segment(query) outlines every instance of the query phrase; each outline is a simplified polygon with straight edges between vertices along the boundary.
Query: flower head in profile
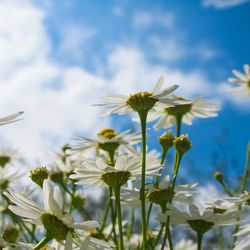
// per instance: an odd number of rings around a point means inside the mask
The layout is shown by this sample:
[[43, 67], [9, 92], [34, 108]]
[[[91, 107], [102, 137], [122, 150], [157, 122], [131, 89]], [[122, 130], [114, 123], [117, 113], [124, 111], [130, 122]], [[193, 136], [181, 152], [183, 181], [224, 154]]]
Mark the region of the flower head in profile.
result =
[[242, 97], [250, 97], [250, 65], [246, 64], [245, 64], [243, 68], [244, 68], [244, 73], [242, 73], [237, 70], [233, 70], [233, 74], [235, 75], [235, 78], [228, 78], [228, 81], [234, 85], [236, 86], [232, 88], [231, 87], [231, 92], [235, 93], [239, 93]]
[[164, 214], [158, 214], [158, 220], [163, 223], [167, 221], [167, 217], [170, 216], [170, 223], [175, 224], [181, 224], [188, 225], [195, 231], [203, 234], [210, 230], [214, 225], [231, 225], [235, 224], [236, 219], [239, 214], [236, 210], [227, 211], [224, 213], [218, 213], [211, 208], [207, 207], [202, 209], [191, 203], [188, 208], [188, 212], [181, 210], [174, 206], [170, 205], [168, 211]]
[[154, 121], [152, 120], [158, 119], [157, 123], [154, 126], [155, 129], [158, 130], [162, 128], [168, 128], [176, 125], [177, 119], [181, 119], [183, 123], [188, 125], [192, 125], [192, 120], [195, 118], [206, 118], [213, 117], [217, 116], [217, 113], [219, 109], [219, 106], [211, 103], [201, 98], [194, 98], [193, 100], [189, 100], [179, 97], [172, 96], [172, 98], [183, 102], [184, 103], [177, 104], [171, 107], [167, 107], [166, 105], [162, 104], [158, 104], [155, 109], [156, 110], [149, 115], [149, 120]]
[[[115, 185], [121, 186], [125, 184], [129, 179], [133, 179], [141, 175], [141, 168], [140, 170], [141, 162], [141, 158], [139, 154], [135, 154], [133, 155], [121, 155], [117, 157], [115, 165], [111, 166], [101, 158], [99, 158], [96, 160], [89, 160], [87, 159], [81, 163], [81, 165], [77, 166], [74, 171], [75, 174], [71, 174], [70, 178], [77, 180], [76, 184], [87, 186], [94, 186], [98, 187], [103, 186], [117, 186]], [[160, 161], [157, 159], [150, 152], [148, 153], [147, 162], [146, 175], [153, 175], [161, 168]]]
[[5, 147], [0, 149], [0, 167], [4, 168], [6, 166], [11, 165], [16, 162], [20, 162], [19, 163], [24, 161], [22, 157], [17, 150], [7, 147]]
[[14, 183], [17, 180], [23, 176], [25, 174], [22, 172], [19, 171], [21, 170], [16, 170], [11, 167], [12, 166], [8, 166], [4, 168], [0, 168], [0, 191], [2, 191], [2, 192], [8, 188], [10, 184]]
[[135, 151], [132, 145], [136, 144], [136, 143], [140, 142], [141, 137], [140, 133], [136, 132], [137, 133], [130, 133], [130, 130], [127, 130], [121, 133], [116, 132], [114, 129], [109, 128], [105, 128], [98, 132], [96, 136], [96, 139], [91, 139], [84, 137], [80, 137], [76, 138], [77, 144], [73, 146], [72, 145], [68, 151], [67, 149], [67, 153], [71, 154], [84, 152], [90, 149], [99, 150], [105, 151], [108, 152], [112, 151], [113, 152], [121, 146], [127, 151], [134, 153], [135, 153]]
[[174, 85], [166, 89], [162, 90], [161, 89], [164, 80], [164, 76], [161, 76], [152, 92], [139, 92], [129, 95], [131, 96], [119, 95], [112, 95], [101, 97], [104, 103], [98, 105], [101, 106], [107, 107], [105, 114], [109, 114], [114, 113], [123, 114], [133, 112], [141, 113], [142, 112], [147, 112], [154, 108], [156, 103], [164, 103], [167, 105], [172, 106], [174, 103], [173, 99], [169, 98], [169, 94], [178, 88], [178, 85]]
[[16, 113], [3, 117], [0, 118], [0, 126], [3, 125], [4, 125], [15, 122], [21, 119], [19, 117], [25, 112], [21, 111]]
[[98, 223], [95, 221], [87, 221], [80, 223], [75, 223], [74, 218], [63, 210], [63, 197], [60, 190], [59, 186], [52, 187], [48, 180], [44, 180], [43, 185], [44, 203], [42, 207], [39, 203], [33, 201], [21, 194], [15, 192], [11, 190], [5, 191], [4, 194], [14, 205], [9, 205], [9, 209], [15, 214], [21, 217], [28, 219], [31, 223], [43, 226], [46, 230], [46, 234], [51, 240], [55, 239], [58, 241], [62, 241], [76, 234], [76, 230], [87, 231], [98, 227]]
[[[147, 192], [147, 197], [146, 201], [155, 203], [165, 208], [167, 203], [169, 202], [172, 191], [171, 187], [170, 176], [168, 175], [164, 177], [158, 185], [151, 184], [147, 184], [146, 186]], [[122, 202], [132, 207], [140, 207], [141, 204], [140, 199], [140, 184], [134, 181], [133, 181], [131, 187], [125, 187], [122, 189], [121, 198]], [[196, 183], [192, 183], [194, 184], [176, 185], [174, 193], [175, 193], [174, 200], [175, 201], [184, 202], [188, 200], [193, 194], [193, 193], [192, 189], [196, 187], [198, 184]]]

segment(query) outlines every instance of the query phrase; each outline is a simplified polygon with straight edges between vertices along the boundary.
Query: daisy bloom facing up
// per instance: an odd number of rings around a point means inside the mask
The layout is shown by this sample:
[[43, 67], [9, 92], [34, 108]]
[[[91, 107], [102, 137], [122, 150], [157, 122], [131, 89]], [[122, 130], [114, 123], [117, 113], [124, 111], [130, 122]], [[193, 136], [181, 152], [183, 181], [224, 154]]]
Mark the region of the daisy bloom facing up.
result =
[[131, 96], [119, 95], [112, 95], [101, 97], [104, 102], [103, 104], [98, 104], [98, 106], [102, 106], [107, 107], [105, 114], [107, 115], [113, 113], [123, 114], [133, 112], [138, 112], [138, 113], [150, 111], [154, 107], [156, 103], [164, 103], [170, 106], [175, 105], [173, 99], [169, 98], [169, 94], [176, 90], [178, 87], [178, 85], [174, 85], [166, 89], [162, 90], [161, 89], [165, 77], [161, 76], [152, 92], [139, 92], [129, 95]]
[[179, 210], [179, 209], [171, 205], [170, 205], [168, 210], [163, 214], [159, 214], [157, 218], [161, 223], [166, 223], [168, 216], [170, 216], [170, 223], [175, 224], [179, 224], [188, 225], [197, 233], [198, 243], [198, 250], [202, 249], [201, 247], [203, 235], [208, 231], [211, 230], [214, 225], [234, 225], [239, 214], [236, 210], [229, 211], [222, 213], [217, 213], [211, 208], [206, 208], [202, 211], [195, 205], [191, 204], [188, 208], [189, 212]]
[[[108, 185], [109, 186], [114, 186], [118, 185], [121, 186], [125, 184], [129, 179], [139, 177], [141, 174], [140, 165], [141, 167], [141, 159], [140, 155], [136, 155], [130, 156], [125, 155], [118, 156], [114, 167], [106, 163], [102, 158], [98, 158], [96, 161], [87, 159], [74, 169], [75, 174], [71, 174], [70, 178], [76, 180], [76, 184], [86, 186], [94, 186], [99, 187]], [[149, 156], [147, 160], [147, 164], [146, 175], [153, 175], [161, 168], [159, 160], [152, 157], [149, 151]]]
[[149, 120], [159, 119], [154, 126], [155, 129], [158, 130], [162, 128], [169, 128], [178, 124], [178, 122], [182, 122], [188, 125], [192, 125], [192, 120], [195, 118], [206, 118], [213, 117], [217, 116], [217, 113], [219, 109], [219, 106], [211, 103], [201, 98], [195, 98], [192, 100], [187, 100], [181, 97], [177, 97], [173, 96], [173, 98], [182, 101], [187, 101], [183, 104], [177, 104], [172, 107], [168, 107], [163, 104], [157, 104], [155, 111], [150, 114]]
[[20, 112], [19, 112], [3, 117], [0, 118], [0, 126], [3, 125], [4, 125], [15, 122], [21, 119], [19, 118], [24, 112], [22, 111]]
[[105, 128], [98, 132], [95, 140], [84, 137], [79, 137], [75, 139], [78, 143], [77, 145], [71, 147], [67, 152], [70, 154], [74, 153], [78, 153], [86, 151], [90, 149], [98, 150], [102, 150], [113, 154], [121, 145], [127, 151], [134, 153], [135, 153], [135, 151], [132, 145], [136, 144], [141, 141], [141, 136], [139, 132], [130, 134], [130, 130], [125, 131], [121, 133], [119, 133], [114, 130], [110, 128]]
[[4, 167], [14, 163], [17, 162], [21, 162], [25, 161], [23, 159], [17, 150], [12, 149], [12, 148], [5, 147], [0, 149], [0, 167], [4, 168]]
[[94, 229], [99, 226], [98, 222], [94, 221], [87, 221], [80, 223], [75, 223], [73, 218], [70, 214], [63, 212], [63, 198], [59, 187], [57, 185], [53, 188], [48, 180], [44, 180], [43, 185], [44, 203], [44, 207], [37, 203], [27, 198], [21, 194], [15, 192], [11, 190], [5, 191], [4, 194], [14, 205], [9, 205], [9, 209], [14, 213], [19, 216], [23, 217], [27, 219], [32, 223], [37, 225], [41, 225], [45, 228], [46, 232], [46, 236], [42, 246], [41, 244], [42, 240], [34, 249], [38, 249], [51, 240], [54, 239], [58, 241], [63, 241], [74, 236], [78, 236], [76, 230], [80, 230], [87, 233], [88, 230]]
[[[166, 205], [169, 201], [171, 193], [172, 193], [171, 189], [170, 176], [168, 175], [163, 178], [161, 182], [157, 185], [150, 184], [146, 185], [147, 193], [147, 202], [152, 202], [161, 206], [165, 210]], [[139, 183], [135, 183], [133, 180], [132, 185], [132, 187], [124, 187], [122, 190], [121, 196], [122, 202], [132, 207], [140, 207], [140, 192]], [[192, 183], [194, 184], [181, 185], [177, 185], [175, 188], [175, 192], [174, 201], [184, 202], [188, 200], [193, 194], [193, 193], [192, 189], [196, 187], [198, 184], [196, 183]]]
[[228, 81], [236, 86], [230, 90], [234, 93], [238, 93], [243, 97], [250, 97], [250, 65], [246, 64], [244, 66], [244, 73], [242, 73], [236, 70], [233, 70], [233, 74], [238, 78], [228, 78]]

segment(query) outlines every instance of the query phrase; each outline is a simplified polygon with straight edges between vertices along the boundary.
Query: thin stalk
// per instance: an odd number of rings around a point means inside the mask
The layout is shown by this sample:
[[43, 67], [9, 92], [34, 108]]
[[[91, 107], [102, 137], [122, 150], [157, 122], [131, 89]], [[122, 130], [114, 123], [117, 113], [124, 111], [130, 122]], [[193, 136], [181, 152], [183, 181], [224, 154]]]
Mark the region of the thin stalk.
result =
[[224, 244], [223, 229], [221, 225], [218, 230], [219, 230], [218, 235], [219, 242], [220, 248], [220, 250], [224, 250]]
[[[114, 205], [111, 198], [110, 198], [111, 204], [111, 214], [112, 228], [114, 240], [114, 242], [117, 246], [118, 245], [117, 242], [118, 244], [117, 240], [116, 229], [115, 224], [116, 226], [116, 217], [114, 209]], [[113, 197], [112, 196], [112, 191], [113, 193], [111, 186], [110, 189], [110, 197]]]
[[139, 114], [141, 123], [142, 143], [142, 160], [141, 177], [141, 181], [140, 198], [141, 202], [142, 226], [142, 236], [143, 240], [142, 245], [142, 250], [146, 250], [147, 240], [147, 225], [146, 216], [145, 197], [145, 185], [146, 165], [146, 128], [147, 112]]
[[132, 226], [133, 228], [135, 216], [134, 215], [134, 208], [131, 208], [130, 213], [130, 222], [129, 227], [127, 231], [127, 237], [129, 240], [131, 236], [133, 231]]
[[181, 133], [181, 129], [182, 119], [182, 115], [176, 115], [176, 136], [179, 137]]
[[[147, 217], [147, 227], [148, 225], [150, 220], [150, 216], [152, 211], [153, 205], [152, 201], [149, 206]], [[167, 154], [167, 152], [169, 150], [164, 149], [163, 148], [162, 153], [161, 163], [162, 168]], [[155, 185], [158, 185], [160, 180], [160, 177], [162, 169], [161, 168], [158, 172], [158, 174], [155, 181]]]
[[230, 188], [227, 188], [224, 182], [222, 181], [224, 180], [219, 180], [219, 182], [221, 185], [224, 191], [231, 197], [233, 196], [230, 190], [228, 189]]
[[123, 235], [122, 218], [121, 212], [120, 195], [120, 187], [115, 187], [114, 189], [116, 205], [117, 215], [118, 219], [119, 233], [119, 250], [123, 250], [124, 249], [123, 242]]
[[107, 220], [109, 211], [111, 206], [111, 198], [109, 197], [107, 201], [107, 203], [105, 211], [103, 217], [102, 224], [100, 229], [101, 233], [104, 229], [106, 225]]
[[197, 250], [202, 250], [202, 246], [203, 234], [198, 232], [197, 233]]
[[[244, 193], [245, 190], [248, 182], [249, 173], [250, 169], [250, 142], [247, 147], [246, 162], [244, 173], [244, 174], [241, 187], [241, 193]], [[235, 234], [238, 232], [240, 225], [241, 224], [237, 223], [236, 227], [235, 225], [234, 234]], [[236, 240], [237, 242], [237, 236], [235, 235], [233, 240], [233, 245], [234, 247]], [[241, 211], [242, 207], [242, 205], [239, 205], [238, 207], [238, 211]], [[241, 222], [240, 221], [240, 214], [237, 218], [237, 222]]]
[[[179, 170], [180, 163], [182, 158], [182, 155], [177, 152], [175, 154], [175, 158], [174, 173], [172, 185], [171, 190], [172, 190], [171, 192], [169, 204], [171, 204], [173, 200], [174, 195], [174, 191], [178, 174]], [[166, 243], [166, 239], [168, 239], [169, 245], [170, 250], [173, 250], [173, 245], [170, 230], [170, 216], [168, 216], [167, 219], [165, 230], [165, 232], [163, 240], [162, 247], [161, 249], [163, 250]]]
[[35, 250], [39, 250], [40, 249], [45, 245], [51, 240], [52, 240], [50, 237], [46, 236], [32, 249]]
[[164, 228], [164, 224], [162, 222], [160, 230], [158, 233], [157, 237], [155, 241], [154, 246], [157, 246], [158, 242], [160, 239]]

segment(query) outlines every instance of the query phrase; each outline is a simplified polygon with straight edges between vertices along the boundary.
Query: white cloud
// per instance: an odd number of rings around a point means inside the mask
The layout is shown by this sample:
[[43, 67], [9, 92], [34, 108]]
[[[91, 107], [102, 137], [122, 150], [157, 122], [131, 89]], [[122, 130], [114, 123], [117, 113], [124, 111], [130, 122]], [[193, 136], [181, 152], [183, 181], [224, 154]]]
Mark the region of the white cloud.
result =
[[249, 3], [250, 1], [250, 0], [203, 0], [203, 2], [202, 2], [205, 7], [211, 7], [209, 6], [220, 9], [221, 8], [228, 8], [240, 5], [245, 3]]
[[[20, 110], [25, 110], [25, 119], [17, 123], [1, 127], [1, 139], [3, 144], [11, 144], [21, 150], [28, 159], [43, 159], [48, 161], [51, 150], [57, 148], [63, 143], [68, 141], [75, 132], [91, 136], [99, 129], [108, 125], [109, 120], [97, 115], [102, 111], [96, 107], [92, 107], [91, 104], [99, 102], [98, 97], [109, 93], [122, 93], [127, 94], [137, 90], [149, 90], [153, 88], [156, 81], [161, 74], [167, 75], [166, 85], [180, 82], [181, 86], [179, 93], [190, 96], [204, 93], [208, 95], [213, 93], [212, 85], [203, 72], [196, 70], [185, 72], [168, 68], [161, 64], [152, 64], [141, 50], [135, 47], [121, 46], [115, 46], [107, 57], [107, 62], [102, 64], [102, 71], [105, 77], [91, 72], [80, 66], [62, 66], [59, 61], [52, 60], [53, 56], [52, 45], [45, 24], [46, 12], [28, 0], [21, 1], [17, 0], [7, 1], [2, 0], [0, 4], [0, 18], [5, 17], [3, 26], [0, 21], [0, 44], [4, 49], [0, 50], [0, 63], [1, 67], [0, 76], [0, 104], [1, 108], [0, 115], [4, 115]], [[80, 37], [77, 42], [67, 46], [72, 47], [78, 52], [84, 39]]]
[[60, 27], [61, 31], [60, 37], [59, 54], [63, 55], [66, 57], [70, 57], [77, 60], [80, 60], [84, 58], [85, 54], [89, 47], [89, 42], [96, 36], [97, 32], [97, 30], [93, 28], [87, 27], [84, 25], [78, 25], [74, 23], [68, 23], [63, 22]]
[[196, 58], [196, 60], [205, 61], [213, 59], [217, 56], [218, 56], [219, 52], [218, 50], [214, 49], [209, 46], [205, 44], [201, 44], [194, 46], [188, 45], [185, 43], [185, 39], [184, 35], [178, 35], [180, 36], [174, 35], [168, 35], [168, 37], [167, 38], [155, 36], [152, 36], [149, 40], [152, 45], [154, 49], [152, 50], [157, 57], [165, 61], [171, 62], [184, 59], [187, 58]]
[[137, 11], [133, 17], [132, 23], [135, 28], [147, 28], [157, 25], [167, 28], [172, 28], [174, 23], [174, 16], [172, 13], [162, 12], [158, 12], [160, 11], [155, 12], [139, 11], [138, 13]]

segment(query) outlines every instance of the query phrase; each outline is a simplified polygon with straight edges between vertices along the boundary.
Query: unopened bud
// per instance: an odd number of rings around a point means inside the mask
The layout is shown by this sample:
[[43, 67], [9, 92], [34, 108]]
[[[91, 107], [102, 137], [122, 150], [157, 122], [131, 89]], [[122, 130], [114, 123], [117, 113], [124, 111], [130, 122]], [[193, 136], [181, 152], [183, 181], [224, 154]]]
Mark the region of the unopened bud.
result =
[[168, 131], [166, 132], [162, 135], [159, 137], [159, 142], [161, 145], [163, 149], [164, 150], [166, 151], [169, 150], [172, 146], [173, 148], [174, 142], [175, 137], [173, 135], [171, 131]]
[[214, 178], [219, 181], [222, 181], [223, 179], [223, 175], [220, 171], [216, 171], [214, 174]]
[[10, 227], [12, 226], [5, 228], [3, 231], [2, 235], [1, 235], [3, 240], [9, 243], [16, 243], [17, 240], [19, 235], [19, 231], [14, 227]]
[[191, 142], [187, 136], [182, 135], [180, 136], [175, 139], [174, 140], [174, 145], [177, 152], [182, 155], [189, 151], [189, 149], [190, 149], [192, 145]]

